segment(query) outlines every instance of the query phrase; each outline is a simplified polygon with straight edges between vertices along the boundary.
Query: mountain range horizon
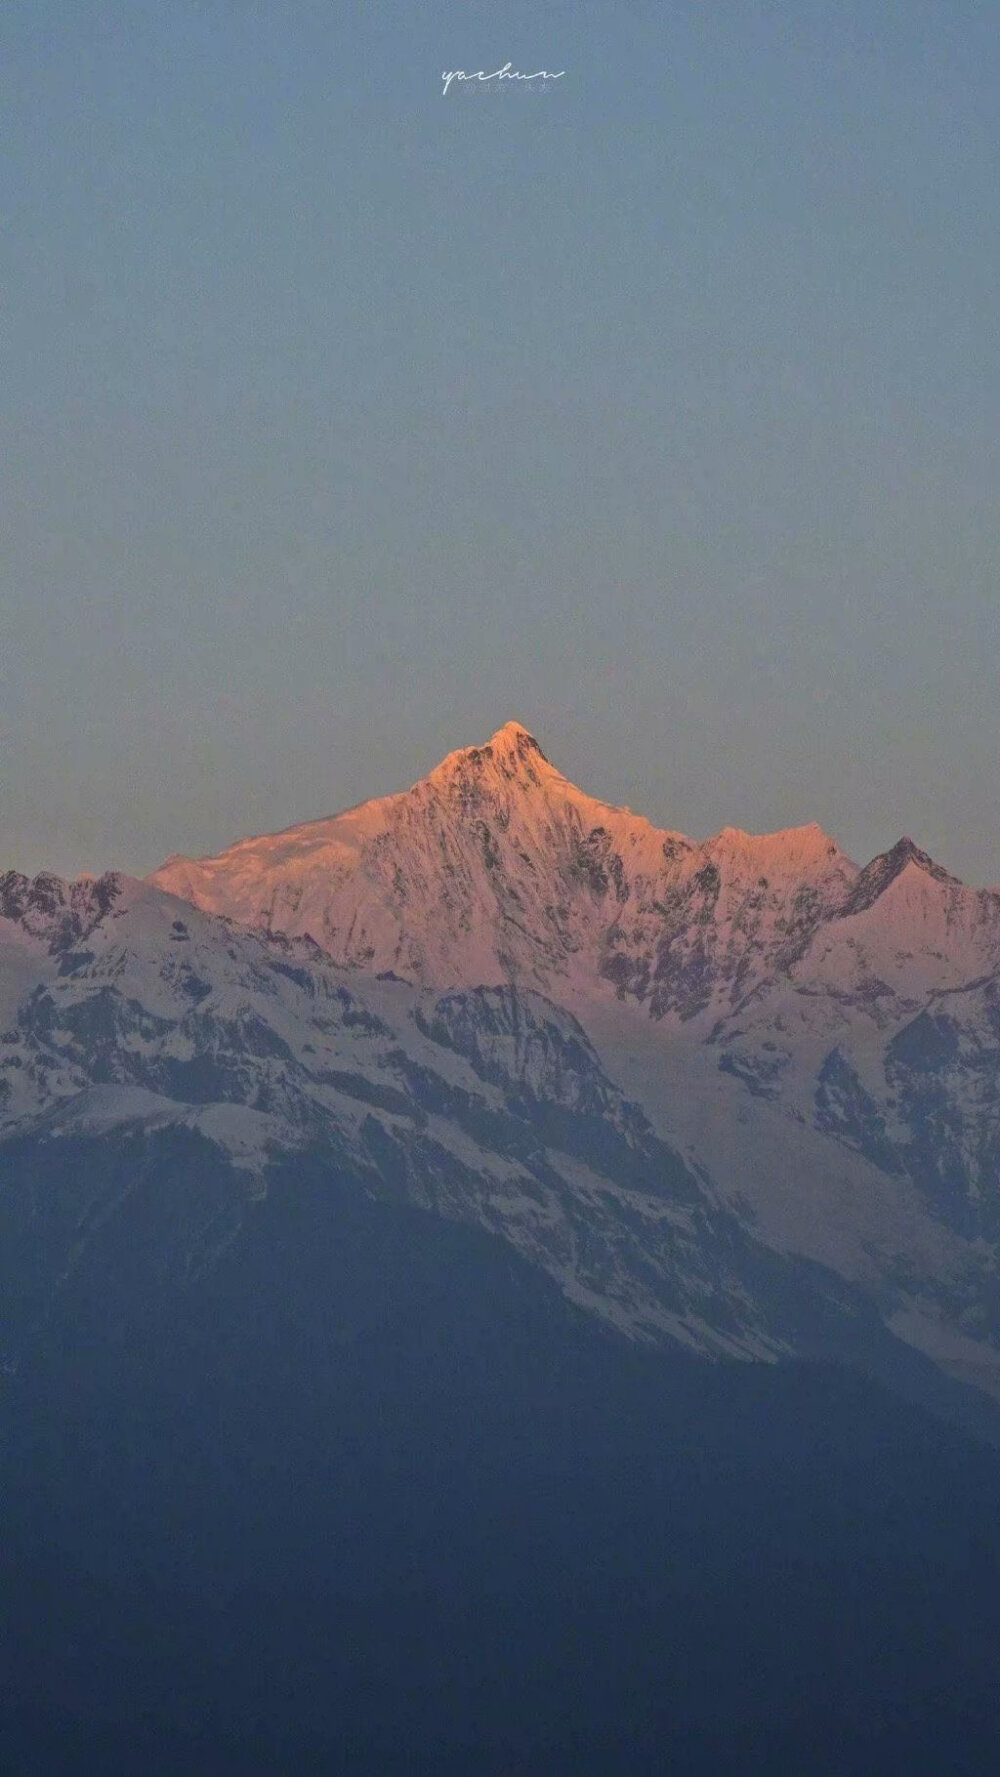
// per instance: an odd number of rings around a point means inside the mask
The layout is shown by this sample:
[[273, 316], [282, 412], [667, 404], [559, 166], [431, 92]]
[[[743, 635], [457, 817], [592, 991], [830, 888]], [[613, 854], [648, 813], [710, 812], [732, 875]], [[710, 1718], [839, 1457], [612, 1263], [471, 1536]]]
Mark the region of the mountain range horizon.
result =
[[[776, 1314], [773, 1288], [753, 1280], [773, 1259], [825, 1268], [833, 1291], [857, 1292], [884, 1331], [946, 1375], [1000, 1400], [1000, 1320], [994, 1292], [1000, 1224], [1000, 894], [968, 888], [907, 838], [860, 867], [816, 823], [756, 836], [730, 826], [701, 842], [588, 795], [563, 777], [522, 722], [506, 722], [485, 744], [454, 750], [413, 786], [325, 818], [239, 841], [213, 857], [170, 857], [146, 879], [0, 876], [0, 953], [5, 983], [0, 1146], [74, 1137], [116, 1142], [125, 1131], [194, 1130], [263, 1192], [273, 1164], [334, 1146], [420, 1202], [499, 1234], [598, 1316], [638, 1337], [749, 1357], [810, 1348], [824, 1317]], [[656, 1179], [663, 1173], [703, 1206], [712, 1249], [670, 1257]], [[470, 1109], [483, 1084], [501, 1082], [518, 1119], [529, 1101], [554, 1147], [539, 1184], [524, 1136], [500, 1131], [495, 1104]], [[703, 1300], [706, 1269], [723, 1265], [725, 1313]], [[473, 1072], [437, 1083], [443, 1048]], [[747, 1239], [755, 1258], [721, 1260], [729, 1242]], [[435, 1108], [435, 1159], [424, 1148], [428, 1102]], [[582, 1252], [595, 1242], [603, 1255], [597, 1273]]]
[[[457, 748], [444, 755], [436, 766], [409, 786], [411, 790], [467, 757], [481, 752], [483, 748], [502, 749], [507, 745], [514, 751], [519, 740], [527, 742], [531, 750], [536, 751], [546, 764], [550, 763], [532, 729], [515, 717], [503, 722], [487, 741]], [[773, 839], [814, 832], [830, 843], [839, 844], [818, 821], [808, 821], [784, 827], [757, 831], [726, 823], [713, 834], [707, 836], [700, 843], [730, 835], [736, 838]], [[253, 838], [276, 837], [301, 827], [318, 826], [329, 820], [351, 814], [385, 800], [385, 794], [367, 797], [332, 814], [289, 823], [287, 827], [268, 834], [242, 835], [223, 850]], [[929, 856], [911, 836], [903, 834], [889, 850], [905, 847], [924, 857]], [[604, 802], [604, 806], [625, 814], [638, 814], [629, 804]], [[172, 853], [148, 875], [153, 878], [176, 858], [186, 854]], [[659, 829], [664, 832], [676, 833], [675, 829]], [[217, 854], [207, 853], [201, 856], [213, 856]]]
[[[151, 870], [135, 869], [110, 861], [80, 868], [51, 866], [44, 859], [24, 872], [31, 876], [52, 875], [64, 880], [83, 880], [98, 877], [107, 867], [140, 880], [153, 879], [178, 859], [204, 860], [214, 858], [254, 839], [275, 838], [298, 829], [314, 828], [385, 802], [403, 792], [390, 790], [365, 796], [328, 814], [293, 820], [282, 826], [268, 826], [242, 831], [222, 846], [220, 853], [211, 847], [201, 852], [170, 851]], [[661, 833], [703, 845], [713, 840], [776, 840], [814, 833], [835, 846], [850, 862], [856, 854], [841, 843], [820, 820], [809, 820], [772, 827], [744, 827], [729, 820], [699, 840], [671, 825], [662, 825], [641, 813], [630, 802], [594, 797], [592, 801], [621, 814], [633, 815]], [[461, 760], [482, 753], [485, 748], [501, 749], [519, 735], [525, 738], [546, 764], [551, 763], [531, 728], [514, 717], [502, 723], [486, 741], [452, 749], [420, 777], [407, 786], [411, 791], [434, 779]], [[870, 863], [903, 849], [922, 860], [932, 861], [930, 851], [907, 831], [881, 851], [873, 852]], [[948, 868], [947, 872], [955, 880], [986, 893], [1000, 893], [1000, 884], [988, 883], [973, 884], [968, 874]], [[7, 870], [22, 872], [21, 859], [12, 853], [7, 860]]]

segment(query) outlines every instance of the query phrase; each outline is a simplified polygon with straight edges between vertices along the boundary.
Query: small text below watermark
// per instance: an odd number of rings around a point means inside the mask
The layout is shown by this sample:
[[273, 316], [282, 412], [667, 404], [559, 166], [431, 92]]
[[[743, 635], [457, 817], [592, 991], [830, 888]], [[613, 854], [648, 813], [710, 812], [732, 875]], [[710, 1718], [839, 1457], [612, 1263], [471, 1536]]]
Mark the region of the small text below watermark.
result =
[[458, 69], [443, 72], [441, 76], [443, 84], [442, 97], [446, 97], [454, 82], [459, 83], [459, 87], [473, 83], [471, 90], [511, 90], [518, 87], [522, 90], [544, 91], [550, 89], [550, 83], [561, 80], [565, 74], [565, 69], [554, 73], [543, 69], [530, 73], [518, 72], [510, 61], [489, 73], [482, 69], [472, 72]]

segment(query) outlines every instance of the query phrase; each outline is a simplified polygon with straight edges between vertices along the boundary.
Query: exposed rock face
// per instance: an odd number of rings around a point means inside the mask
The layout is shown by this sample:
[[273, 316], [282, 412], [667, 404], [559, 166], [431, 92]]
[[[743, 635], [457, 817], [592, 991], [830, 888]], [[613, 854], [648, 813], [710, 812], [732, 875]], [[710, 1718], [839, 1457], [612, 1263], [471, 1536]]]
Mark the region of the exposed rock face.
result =
[[122, 893], [124, 878], [111, 871], [98, 879], [86, 878], [69, 883], [49, 873], [41, 873], [32, 880], [17, 872], [11, 871], [0, 876], [0, 918], [18, 925], [30, 936], [43, 939], [53, 951], [65, 950], [86, 937]]

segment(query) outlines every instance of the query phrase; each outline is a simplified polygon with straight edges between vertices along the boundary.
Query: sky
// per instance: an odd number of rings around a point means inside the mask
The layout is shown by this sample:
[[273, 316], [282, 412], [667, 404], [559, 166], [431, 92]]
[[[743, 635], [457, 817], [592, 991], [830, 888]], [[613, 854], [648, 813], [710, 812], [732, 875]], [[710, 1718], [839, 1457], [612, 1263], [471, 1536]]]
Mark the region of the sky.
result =
[[[584, 789], [700, 837], [730, 823], [756, 832], [817, 820], [861, 862], [907, 833], [972, 883], [1000, 884], [997, 290], [1000, 286], [999, 21], [993, 0], [663, 0], [651, 4], [270, 0], [8, 0], [0, 13], [4, 463], [0, 505], [0, 868], [149, 871], [170, 852], [197, 854], [407, 786], [447, 752], [518, 718]], [[455, 82], [443, 97], [443, 72], [501, 68], [562, 75], [535, 85]]]

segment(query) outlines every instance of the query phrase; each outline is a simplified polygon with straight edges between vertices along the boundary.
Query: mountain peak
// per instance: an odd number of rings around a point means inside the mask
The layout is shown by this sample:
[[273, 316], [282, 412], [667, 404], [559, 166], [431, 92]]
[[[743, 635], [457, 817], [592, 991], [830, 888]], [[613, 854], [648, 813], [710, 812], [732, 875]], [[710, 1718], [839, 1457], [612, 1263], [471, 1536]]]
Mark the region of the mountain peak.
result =
[[90, 874], [69, 882], [49, 872], [40, 872], [32, 880], [17, 872], [10, 871], [0, 876], [0, 918], [20, 926], [29, 935], [49, 942], [53, 948], [66, 948], [86, 935], [124, 894], [127, 879], [117, 872], [107, 872], [98, 879]]
[[522, 760], [532, 757], [548, 762], [537, 739], [519, 721], [511, 720], [506, 723], [494, 733], [487, 745], [497, 758]]
[[[911, 863], [936, 880], [944, 883], [959, 884], [960, 879], [940, 865], [909, 836], [902, 836], [883, 857], [887, 869], [891, 871], [890, 880]], [[877, 858], [874, 863], [882, 861]]]
[[904, 835], [895, 844], [886, 855], [901, 867], [912, 861], [931, 874], [943, 879], [958, 880], [933, 860], [928, 853], [919, 847], [911, 837]]
[[733, 826], [726, 826], [705, 845], [712, 855], [720, 854], [745, 861], [766, 871], [783, 868], [798, 871], [844, 871], [853, 872], [855, 868], [836, 842], [817, 822], [755, 835]]
[[538, 741], [519, 721], [510, 720], [499, 729], [483, 744], [460, 748], [448, 754], [429, 774], [429, 782], [434, 782], [473, 770], [478, 774], [491, 766], [500, 770], [505, 777], [512, 778], [524, 773], [535, 782], [534, 768], [540, 763], [549, 767], [549, 762]]
[[215, 858], [171, 860], [151, 877], [156, 886], [230, 920], [311, 940], [342, 966], [395, 974], [440, 989], [517, 980], [548, 992], [606, 992], [648, 1003], [652, 1016], [690, 1018], [730, 1004], [804, 952], [821, 924], [869, 908], [904, 871], [903, 891], [891, 899], [946, 908], [962, 891], [908, 836], [861, 871], [816, 822], [756, 836], [733, 826], [698, 844], [653, 826], [642, 817], [588, 796], [560, 773], [522, 722], [511, 719], [480, 745], [455, 750], [409, 789], [322, 820], [238, 843]]
[[518, 720], [509, 720], [494, 733], [488, 744], [496, 746], [505, 745], [519, 745], [523, 742], [527, 742], [532, 748], [539, 748], [539, 744], [533, 735]]
[[846, 916], [864, 911], [873, 905], [908, 867], [914, 867], [937, 882], [955, 887], [962, 887], [961, 880], [940, 865], [909, 836], [904, 835], [886, 852], [878, 855], [862, 870], [842, 911]]
[[533, 754], [545, 758], [538, 741], [523, 724], [514, 719], [503, 724], [490, 738], [485, 747], [501, 758], [513, 756], [523, 757]]

